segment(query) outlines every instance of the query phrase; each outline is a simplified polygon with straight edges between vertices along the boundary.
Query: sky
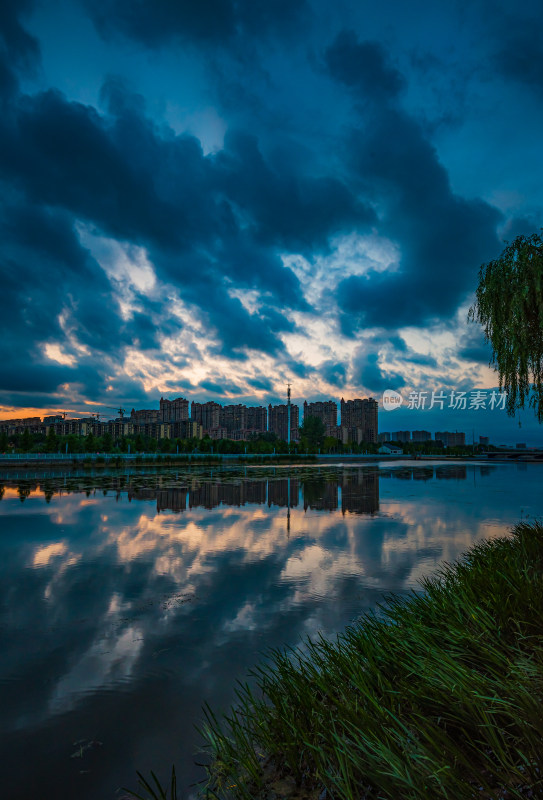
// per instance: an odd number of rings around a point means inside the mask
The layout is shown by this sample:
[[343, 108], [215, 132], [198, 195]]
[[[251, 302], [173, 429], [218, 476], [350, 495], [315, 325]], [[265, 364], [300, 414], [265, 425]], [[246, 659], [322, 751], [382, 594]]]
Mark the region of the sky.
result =
[[0, 6], [0, 198], [3, 362], [0, 372], [0, 416], [156, 407], [161, 396], [257, 405], [284, 401], [288, 381], [295, 401], [381, 396], [386, 388], [402, 393], [405, 405], [391, 415], [380, 412], [379, 429], [462, 430], [498, 441], [543, 444], [543, 435], [532, 412], [511, 420], [501, 409], [408, 409], [411, 392], [491, 391], [498, 383], [480, 327], [467, 321], [481, 265], [498, 256], [508, 240], [540, 230], [542, 222], [543, 47], [540, 2], [384, 2], [306, 0], [5, 0]]

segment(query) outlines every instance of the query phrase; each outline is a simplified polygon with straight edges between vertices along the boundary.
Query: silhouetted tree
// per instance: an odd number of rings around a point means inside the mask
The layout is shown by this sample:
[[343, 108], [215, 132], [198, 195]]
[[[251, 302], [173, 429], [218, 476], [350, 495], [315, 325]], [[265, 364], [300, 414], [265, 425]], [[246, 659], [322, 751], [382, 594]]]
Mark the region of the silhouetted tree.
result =
[[58, 447], [58, 438], [56, 434], [53, 426], [50, 426], [47, 434], [45, 447], [46, 451], [51, 453], [57, 451]]
[[308, 449], [313, 449], [322, 447], [326, 429], [324, 424], [320, 418], [313, 416], [308, 416], [304, 418], [302, 426], [300, 426], [299, 431], [302, 441], [307, 442]]
[[33, 445], [33, 438], [28, 428], [26, 427], [22, 434], [20, 438], [20, 447], [24, 452], [28, 452], [32, 449]]
[[524, 408], [526, 403], [536, 412], [539, 422], [543, 422], [543, 239], [535, 233], [528, 237], [520, 236], [505, 248], [499, 258], [481, 266], [475, 304], [469, 310], [468, 319], [480, 322], [484, 329], [485, 338], [492, 346], [491, 363], [498, 372], [500, 389], [507, 392], [506, 408], [509, 415], [513, 416], [517, 408]]

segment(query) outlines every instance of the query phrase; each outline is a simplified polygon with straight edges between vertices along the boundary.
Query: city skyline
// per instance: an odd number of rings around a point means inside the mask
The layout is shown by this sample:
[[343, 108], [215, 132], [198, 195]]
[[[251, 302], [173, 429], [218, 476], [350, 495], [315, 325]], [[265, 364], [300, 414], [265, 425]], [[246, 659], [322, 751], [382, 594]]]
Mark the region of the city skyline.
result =
[[[412, 430], [431, 428], [432, 435], [439, 430], [464, 431], [468, 445], [473, 439], [476, 443], [480, 436], [489, 437], [491, 442], [515, 445], [519, 442], [526, 442], [532, 446], [541, 446], [543, 442], [539, 429], [528, 410], [521, 411], [513, 421], [507, 417], [503, 409], [492, 411], [451, 410], [447, 408], [435, 410], [427, 408], [420, 410], [403, 408], [393, 412], [385, 412], [382, 407], [381, 398], [376, 398], [379, 405], [379, 434], [401, 429]], [[293, 404], [299, 407], [299, 425], [303, 420], [304, 406], [335, 403], [337, 408], [338, 426], [342, 424], [340, 411], [343, 398], [338, 397], [314, 398], [308, 401], [301, 398], [293, 397]], [[88, 410], [80, 409], [69, 412], [69, 418], [77, 419], [98, 414], [103, 419], [116, 420], [115, 409], [111, 408], [107, 411], [99, 411], [100, 405], [89, 403]], [[269, 405], [285, 405], [286, 395], [277, 402], [263, 405], [247, 404], [247, 408], [267, 410]], [[219, 406], [235, 406], [240, 404], [227, 402], [220, 403], [201, 397], [192, 403], [210, 403]], [[23, 415], [15, 413], [0, 416], [0, 422], [21, 419]], [[53, 410], [46, 414], [42, 411], [31, 416], [40, 417], [62, 415], [63, 411]], [[149, 402], [153, 401], [159, 406], [150, 412], [157, 415], [164, 398], [149, 398]], [[128, 419], [132, 410], [139, 414], [144, 414], [149, 408], [123, 409]], [[523, 424], [518, 425], [519, 418]]]
[[[144, 407], [156, 396], [190, 395], [193, 400], [264, 405], [281, 403], [287, 381], [310, 403], [326, 397], [380, 397], [385, 388], [397, 391], [498, 389], [480, 326], [466, 322], [481, 264], [495, 258], [516, 235], [541, 229], [542, 48], [536, 34], [540, 17], [539, 3], [487, 2], [406, 5], [395, 0], [380, 8], [340, 0], [331, 7], [321, 0], [201, 3], [138, 2], [129, 15], [125, 1], [62, 0], [48, 5], [28, 0], [4, 3], [0, 23], [0, 155], [4, 363], [0, 375], [0, 418], [79, 410], [90, 397], [95, 405]], [[398, 411], [397, 428], [475, 429], [513, 443], [519, 438], [518, 420], [490, 413], [446, 413], [434, 422], [431, 411]], [[530, 412], [520, 414], [521, 438], [543, 444], [542, 429]]]
[[[245, 441], [260, 433], [273, 432], [281, 439], [287, 440], [287, 405], [249, 406], [242, 404], [221, 404], [211, 401], [200, 403], [181, 397], [171, 399], [160, 397], [157, 408], [135, 409], [116, 409], [124, 415], [114, 417], [109, 413], [93, 413], [89, 415], [68, 417], [62, 414], [40, 417], [0, 419], [0, 428], [5, 431], [21, 432], [25, 427], [48, 430], [47, 425], [53, 425], [59, 434], [64, 426], [71, 434], [77, 431], [70, 423], [81, 423], [78, 429], [81, 436], [92, 432], [103, 432], [113, 425], [116, 435], [136, 435], [139, 426], [148, 435], [171, 438], [201, 437], [207, 435], [216, 440], [221, 438]], [[372, 397], [344, 401], [342, 397], [339, 402], [329, 399], [292, 405], [291, 433], [293, 442], [299, 440], [299, 427], [307, 416], [316, 416], [323, 422], [325, 436], [336, 438], [346, 444], [357, 440], [382, 444], [393, 442], [406, 443], [442, 442], [446, 446], [478, 444], [512, 445], [500, 436], [495, 440], [479, 430], [456, 429], [452, 431], [426, 430], [380, 430], [378, 403]], [[530, 442], [518, 442], [523, 438], [520, 434], [515, 441], [516, 446], [538, 446]], [[397, 418], [381, 412], [381, 422], [389, 422]], [[366, 406], [372, 404], [374, 416], [366, 419]]]
[[[118, 416], [111, 420], [99, 419], [112, 414], [94, 412], [85, 416], [67, 417], [66, 412], [43, 417], [37, 416], [0, 420], [0, 430], [9, 435], [22, 433], [26, 430], [47, 435], [51, 429], [57, 434], [100, 435], [107, 432], [118, 438], [141, 433], [156, 439], [197, 438], [208, 436], [214, 440], [227, 439], [238, 441], [247, 441], [261, 434], [270, 433], [287, 442], [300, 440], [300, 407], [295, 403], [290, 403], [290, 384], [286, 403], [264, 406], [249, 406], [242, 404], [221, 404], [211, 401], [202, 403], [181, 397], [171, 399], [160, 397], [157, 408], [133, 409], [129, 412], [121, 406], [117, 410]], [[305, 402], [303, 408], [303, 419], [314, 416], [322, 421], [324, 436], [335, 438], [345, 444], [367, 442], [376, 443], [378, 428], [378, 403], [372, 398], [362, 398], [346, 401], [342, 398], [339, 405], [332, 400], [309, 404]]]

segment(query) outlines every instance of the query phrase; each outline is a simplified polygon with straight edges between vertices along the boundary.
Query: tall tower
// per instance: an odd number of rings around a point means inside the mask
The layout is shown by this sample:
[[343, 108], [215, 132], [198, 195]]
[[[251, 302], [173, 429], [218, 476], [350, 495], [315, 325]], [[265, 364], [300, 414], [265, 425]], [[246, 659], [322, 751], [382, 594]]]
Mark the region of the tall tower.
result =
[[290, 446], [291, 436], [291, 385], [289, 382], [287, 385], [288, 389], [287, 394], [288, 401], [287, 404], [288, 410], [287, 423], [288, 427], [287, 440], [288, 445]]

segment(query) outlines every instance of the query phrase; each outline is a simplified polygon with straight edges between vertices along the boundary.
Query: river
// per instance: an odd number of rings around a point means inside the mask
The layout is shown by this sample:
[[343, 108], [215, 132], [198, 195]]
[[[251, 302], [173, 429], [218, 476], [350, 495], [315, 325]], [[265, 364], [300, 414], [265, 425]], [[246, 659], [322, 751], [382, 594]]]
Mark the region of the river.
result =
[[270, 648], [297, 644], [320, 632], [331, 637], [382, 600], [386, 592], [407, 593], [445, 561], [453, 561], [475, 541], [507, 534], [515, 521], [543, 516], [542, 463], [481, 464], [397, 462], [358, 466], [242, 467], [85, 473], [2, 478], [0, 513], [0, 686], [2, 797], [8, 800], [120, 800], [123, 787], [137, 788], [136, 770], [167, 777], [174, 762], [183, 799], [195, 796], [193, 784], [202, 779], [199, 726], [206, 701], [216, 711], [227, 709], [234, 699], [235, 684]]

